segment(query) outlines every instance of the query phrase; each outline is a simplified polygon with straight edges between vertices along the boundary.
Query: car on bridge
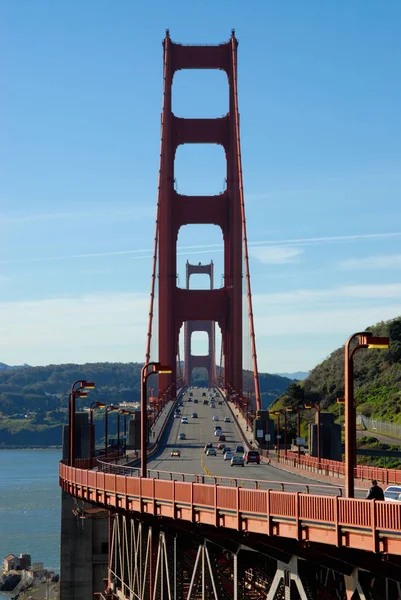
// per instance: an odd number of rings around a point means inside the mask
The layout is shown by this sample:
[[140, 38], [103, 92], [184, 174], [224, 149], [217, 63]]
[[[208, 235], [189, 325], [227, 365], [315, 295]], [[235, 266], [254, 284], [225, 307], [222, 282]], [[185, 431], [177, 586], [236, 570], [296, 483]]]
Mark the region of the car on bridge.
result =
[[222, 430], [220, 429], [216, 429], [214, 433], [215, 436], [220, 436], [222, 434]]
[[186, 436], [185, 433], [180, 433], [179, 436], [179, 440], [186, 440]]
[[181, 419], [181, 423], [184, 424], [188, 424], [188, 418], [186, 417], [182, 417]]
[[223, 455], [228, 452], [232, 452], [233, 453], [231, 448], [229, 447], [225, 447], [223, 450]]
[[206, 452], [206, 455], [209, 456], [216, 456], [217, 454], [216, 449], [213, 447], [209, 448], [208, 449]]
[[194, 400], [195, 405], [196, 404], [198, 404], [198, 400], [196, 397]]
[[260, 464], [260, 456], [259, 452], [254, 450], [249, 450], [251, 451], [247, 451], [245, 455], [245, 460], [246, 464], [253, 463]]
[[387, 487], [385, 491], [384, 492], [384, 500], [386, 501], [401, 502], [401, 486], [392, 485], [388, 487]]
[[211, 443], [207, 443], [204, 447], [204, 453], [206, 453], [208, 449], [213, 448], [213, 444]]
[[226, 441], [226, 436], [224, 434], [220, 434], [218, 438], [219, 442], [223, 442]]
[[224, 418], [224, 422], [226, 423], [230, 423], [230, 416], [229, 418], [228, 416]]
[[241, 445], [237, 445], [235, 449], [235, 453], [239, 453], [244, 454], [245, 452], [244, 447]]
[[220, 443], [217, 445], [217, 449], [220, 450], [224, 450], [225, 446], [225, 444], [224, 443]]
[[192, 413], [191, 417], [194, 418], [198, 418], [198, 414], [195, 412], [193, 413]]
[[214, 415], [212, 419], [214, 421], [219, 421], [219, 417], [218, 415]]
[[181, 418], [181, 414], [179, 412], [175, 412], [174, 414], [174, 418]]
[[227, 460], [231, 461], [232, 457], [233, 459], [234, 453], [230, 450], [222, 454], [224, 454], [224, 461], [228, 461]]
[[180, 457], [180, 451], [178, 449], [171, 451], [171, 457]]
[[234, 454], [231, 459], [231, 467], [237, 465], [244, 467], [244, 456], [241, 454]]

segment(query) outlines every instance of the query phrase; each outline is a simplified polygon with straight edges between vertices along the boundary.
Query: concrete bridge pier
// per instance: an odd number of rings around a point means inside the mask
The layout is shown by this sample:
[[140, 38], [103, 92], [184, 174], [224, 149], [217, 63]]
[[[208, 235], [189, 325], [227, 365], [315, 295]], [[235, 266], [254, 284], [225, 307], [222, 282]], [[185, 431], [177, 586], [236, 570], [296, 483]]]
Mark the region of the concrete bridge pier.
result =
[[[61, 513], [60, 581], [60, 600], [89, 600], [95, 592], [104, 590], [105, 586], [103, 579], [107, 577], [108, 555], [108, 512], [100, 508], [93, 508], [92, 504], [75, 499], [62, 490]], [[76, 413], [76, 438], [75, 442], [76, 458], [89, 458], [89, 422], [87, 413]], [[68, 460], [69, 446], [69, 426], [64, 426], [63, 431], [63, 460]]]

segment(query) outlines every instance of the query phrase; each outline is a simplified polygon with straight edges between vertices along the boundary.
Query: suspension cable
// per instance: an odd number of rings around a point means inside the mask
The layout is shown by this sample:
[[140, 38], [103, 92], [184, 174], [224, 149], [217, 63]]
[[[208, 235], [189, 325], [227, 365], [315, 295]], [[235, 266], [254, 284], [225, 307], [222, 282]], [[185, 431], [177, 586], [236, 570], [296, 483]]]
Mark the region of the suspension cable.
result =
[[237, 72], [236, 49], [236, 39], [232, 35], [231, 40], [233, 79], [234, 110], [235, 129], [237, 156], [239, 180], [239, 186], [243, 239], [246, 282], [248, 306], [248, 311], [253, 365], [253, 373], [255, 390], [256, 406], [256, 410], [261, 410], [261, 404], [259, 380], [257, 360], [255, 332], [254, 325], [251, 288], [248, 248], [245, 211], [243, 184], [241, 152], [239, 125], [239, 117], [237, 87]]

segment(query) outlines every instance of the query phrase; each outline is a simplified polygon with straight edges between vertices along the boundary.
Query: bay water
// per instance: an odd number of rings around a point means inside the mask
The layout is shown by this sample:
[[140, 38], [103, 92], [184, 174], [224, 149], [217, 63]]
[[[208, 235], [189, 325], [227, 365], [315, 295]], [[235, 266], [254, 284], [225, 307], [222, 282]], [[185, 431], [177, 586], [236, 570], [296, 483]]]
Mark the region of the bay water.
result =
[[58, 484], [58, 470], [61, 457], [61, 449], [37, 450], [28, 449], [24, 450], [0, 450], [0, 561], [10, 553], [17, 555], [21, 553], [31, 553], [32, 562], [43, 562], [45, 568], [59, 572], [60, 552], [60, 509], [61, 489]]

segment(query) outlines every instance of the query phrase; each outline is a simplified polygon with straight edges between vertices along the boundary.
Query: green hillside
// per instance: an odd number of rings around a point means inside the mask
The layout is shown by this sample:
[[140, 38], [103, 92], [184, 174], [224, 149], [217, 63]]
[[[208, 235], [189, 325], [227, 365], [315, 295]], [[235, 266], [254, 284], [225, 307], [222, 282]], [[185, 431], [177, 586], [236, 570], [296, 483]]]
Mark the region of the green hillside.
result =
[[[378, 336], [388, 336], [390, 340], [389, 350], [369, 349], [362, 349], [354, 355], [354, 390], [357, 409], [357, 413], [383, 421], [401, 424], [401, 317], [381, 323], [365, 329]], [[344, 424], [344, 406], [337, 403], [336, 398], [344, 396], [344, 346], [336, 350], [325, 360], [311, 371], [309, 377], [300, 383], [292, 382], [285, 393], [274, 402], [273, 408], [296, 406], [306, 403], [319, 403], [323, 411], [333, 412], [336, 416], [336, 421]], [[399, 468], [401, 464], [398, 459], [375, 458], [358, 456], [358, 463]], [[359, 447], [375, 449], [398, 450], [399, 444], [393, 446], [379, 442], [376, 438], [369, 436], [358, 441]], [[308, 437], [308, 426], [315, 418], [315, 410], [303, 410], [301, 418], [301, 435]], [[296, 413], [288, 413], [288, 429], [290, 439], [296, 435]]]
[[[89, 394], [87, 399], [78, 400], [77, 406], [84, 407], [95, 401], [111, 404], [118, 404], [122, 402], [138, 402], [140, 398], [140, 372], [142, 363], [88, 363], [83, 365], [70, 364], [50, 365], [43, 367], [19, 367], [0, 369], [0, 444], [59, 444], [61, 440], [61, 425], [67, 422], [68, 396], [72, 382], [81, 379], [95, 381], [97, 387]], [[290, 380], [276, 375], [260, 374], [262, 402], [265, 408], [288, 388]], [[248, 371], [244, 371], [244, 394], [248, 388], [252, 388], [252, 374]], [[194, 373], [194, 384], [200, 386], [207, 385], [202, 372]], [[113, 430], [113, 417], [111, 417], [111, 430]]]
[[[357, 412], [382, 420], [401, 424], [401, 317], [393, 320], [379, 323], [366, 329], [378, 336], [388, 336], [390, 340], [389, 350], [363, 349], [356, 353], [354, 359], [354, 387], [357, 406]], [[339, 410], [336, 406], [336, 398], [344, 396], [344, 347], [336, 350], [324, 361], [312, 370], [309, 376], [302, 384], [306, 398], [316, 398], [321, 401], [322, 408], [326, 410]]]

